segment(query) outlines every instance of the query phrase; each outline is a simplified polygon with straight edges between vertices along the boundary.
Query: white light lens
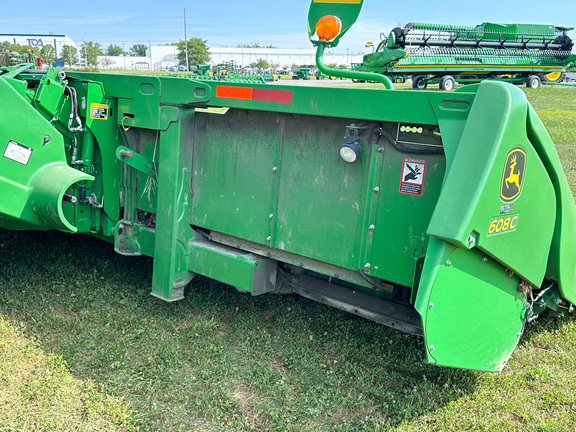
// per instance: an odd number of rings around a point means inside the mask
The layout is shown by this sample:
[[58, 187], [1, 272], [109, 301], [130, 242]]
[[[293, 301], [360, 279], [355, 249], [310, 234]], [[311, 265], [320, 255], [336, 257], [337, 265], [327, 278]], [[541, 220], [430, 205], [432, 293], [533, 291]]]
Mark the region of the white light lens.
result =
[[350, 147], [344, 145], [340, 147], [339, 152], [340, 156], [345, 162], [349, 163], [353, 163], [357, 161], [358, 157], [357, 153]]

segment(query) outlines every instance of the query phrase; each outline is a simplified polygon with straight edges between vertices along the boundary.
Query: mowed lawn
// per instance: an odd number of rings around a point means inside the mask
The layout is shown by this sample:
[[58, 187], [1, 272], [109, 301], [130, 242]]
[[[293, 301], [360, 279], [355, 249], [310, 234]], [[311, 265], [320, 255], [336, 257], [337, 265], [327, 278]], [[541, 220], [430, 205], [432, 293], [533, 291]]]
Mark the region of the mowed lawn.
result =
[[[296, 296], [269, 296], [252, 297], [227, 286], [199, 277], [194, 280], [183, 301], [169, 304], [149, 296], [151, 277], [151, 259], [116, 256], [110, 244], [88, 237], [52, 232], [11, 232], [0, 229], [0, 431], [401, 431], [456, 430], [563, 431], [576, 430], [576, 322], [573, 316], [541, 319], [529, 327], [504, 371], [498, 375], [425, 365], [422, 340]], [[576, 193], [576, 87], [524, 89], [555, 141], [572, 189]]]

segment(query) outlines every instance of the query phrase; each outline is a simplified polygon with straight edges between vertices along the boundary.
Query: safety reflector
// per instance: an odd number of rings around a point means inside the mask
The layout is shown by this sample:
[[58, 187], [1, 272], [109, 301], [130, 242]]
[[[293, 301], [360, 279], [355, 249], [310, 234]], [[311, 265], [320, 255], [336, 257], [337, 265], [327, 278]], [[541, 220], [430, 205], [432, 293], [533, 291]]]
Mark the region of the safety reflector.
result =
[[249, 100], [285, 103], [292, 103], [292, 91], [287, 90], [267, 89], [247, 87], [225, 86], [218, 85], [216, 89], [216, 97], [225, 98]]

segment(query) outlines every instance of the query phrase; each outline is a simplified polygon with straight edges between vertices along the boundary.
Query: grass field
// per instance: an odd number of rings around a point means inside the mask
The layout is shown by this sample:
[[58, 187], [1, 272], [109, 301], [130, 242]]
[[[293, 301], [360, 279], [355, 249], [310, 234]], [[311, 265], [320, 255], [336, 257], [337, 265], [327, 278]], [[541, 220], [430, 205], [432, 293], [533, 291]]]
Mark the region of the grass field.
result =
[[[184, 300], [170, 305], [150, 296], [151, 260], [147, 258], [127, 258], [114, 254], [111, 246], [96, 239], [53, 232], [12, 232], [0, 230], [0, 431], [402, 431], [455, 430], [564, 431], [576, 429], [576, 322], [573, 317], [541, 319], [529, 327], [503, 373], [492, 374], [435, 367], [424, 363], [422, 340], [293, 295], [250, 297], [224, 285], [199, 277], [192, 282]], [[576, 189], [576, 88], [543, 88], [525, 91], [555, 140], [571, 186]]]

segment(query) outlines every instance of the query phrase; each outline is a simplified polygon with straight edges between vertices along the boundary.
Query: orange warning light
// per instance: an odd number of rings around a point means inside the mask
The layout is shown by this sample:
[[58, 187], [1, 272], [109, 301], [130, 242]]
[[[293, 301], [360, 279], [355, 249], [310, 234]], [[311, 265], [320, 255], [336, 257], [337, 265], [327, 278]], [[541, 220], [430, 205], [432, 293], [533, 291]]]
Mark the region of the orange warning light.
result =
[[319, 19], [316, 25], [316, 32], [320, 40], [330, 41], [336, 37], [340, 33], [341, 29], [341, 23], [339, 18], [333, 15], [327, 15]]

